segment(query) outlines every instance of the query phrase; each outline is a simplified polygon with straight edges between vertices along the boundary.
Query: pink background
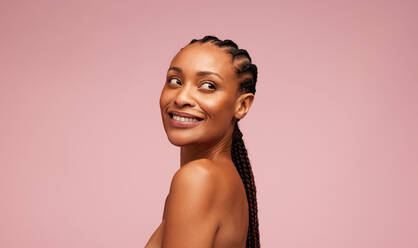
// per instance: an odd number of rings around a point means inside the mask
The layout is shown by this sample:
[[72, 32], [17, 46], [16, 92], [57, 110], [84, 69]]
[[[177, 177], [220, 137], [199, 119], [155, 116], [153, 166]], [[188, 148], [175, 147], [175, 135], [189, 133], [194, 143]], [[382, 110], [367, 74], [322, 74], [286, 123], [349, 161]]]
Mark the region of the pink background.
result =
[[170, 60], [180, 48], [191, 40], [209, 34], [236, 41], [240, 47], [248, 50], [259, 70], [256, 99], [250, 112], [241, 124], [255, 176], [258, 196], [261, 242], [262, 247], [317, 248], [418, 248], [418, 17], [417, 1], [272, 1], [268, 2], [222, 1], [20, 1], [2, 0], [0, 6], [0, 247], [9, 248], [43, 247], [70, 248], [143, 247], [161, 220], [164, 201], [173, 174], [179, 166], [179, 150], [167, 141], [161, 122], [158, 101]]

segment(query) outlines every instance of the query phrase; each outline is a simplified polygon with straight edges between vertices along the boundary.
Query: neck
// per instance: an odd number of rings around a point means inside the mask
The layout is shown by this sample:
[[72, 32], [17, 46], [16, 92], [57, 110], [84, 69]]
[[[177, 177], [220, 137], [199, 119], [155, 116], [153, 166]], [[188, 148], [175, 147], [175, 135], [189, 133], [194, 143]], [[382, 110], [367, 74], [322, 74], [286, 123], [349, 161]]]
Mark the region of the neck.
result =
[[208, 159], [215, 162], [222, 160], [232, 160], [231, 155], [232, 133], [228, 132], [229, 133], [219, 140], [210, 144], [195, 144], [187, 146], [182, 146], [180, 152], [180, 167], [194, 160], [203, 159]]

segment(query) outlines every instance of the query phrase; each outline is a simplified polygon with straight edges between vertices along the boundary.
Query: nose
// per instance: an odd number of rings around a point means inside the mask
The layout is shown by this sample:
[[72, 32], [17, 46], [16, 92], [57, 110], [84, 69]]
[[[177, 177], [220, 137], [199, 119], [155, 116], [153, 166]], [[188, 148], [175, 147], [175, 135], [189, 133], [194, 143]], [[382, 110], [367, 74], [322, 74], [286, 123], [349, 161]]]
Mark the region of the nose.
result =
[[179, 89], [178, 90], [177, 94], [175, 97], [174, 102], [177, 106], [182, 107], [188, 105], [192, 108], [195, 104], [193, 97], [193, 94], [191, 84], [185, 84]]

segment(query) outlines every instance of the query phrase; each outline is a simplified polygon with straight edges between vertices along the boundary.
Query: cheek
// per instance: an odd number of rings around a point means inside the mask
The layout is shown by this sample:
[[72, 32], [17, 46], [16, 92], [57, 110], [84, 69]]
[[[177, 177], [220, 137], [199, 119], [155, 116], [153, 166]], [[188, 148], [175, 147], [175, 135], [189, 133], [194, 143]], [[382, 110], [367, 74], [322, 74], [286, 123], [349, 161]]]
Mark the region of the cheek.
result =
[[161, 93], [159, 101], [160, 107], [162, 109], [168, 104], [169, 100], [170, 96], [169, 98], [169, 94], [167, 94], [167, 91], [163, 89]]
[[204, 110], [208, 112], [208, 113], [212, 119], [216, 119], [219, 121], [226, 120], [224, 121], [229, 121], [230, 118], [232, 118], [233, 112], [233, 103], [229, 98], [221, 97], [211, 99], [207, 99], [203, 102], [201, 106]]

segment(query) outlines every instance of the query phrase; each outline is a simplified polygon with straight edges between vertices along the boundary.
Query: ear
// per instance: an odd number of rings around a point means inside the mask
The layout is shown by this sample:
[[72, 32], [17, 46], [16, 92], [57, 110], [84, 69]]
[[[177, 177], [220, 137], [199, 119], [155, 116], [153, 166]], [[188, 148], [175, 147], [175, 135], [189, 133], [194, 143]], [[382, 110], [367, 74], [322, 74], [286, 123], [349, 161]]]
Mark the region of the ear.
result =
[[243, 93], [245, 94], [241, 94], [237, 99], [235, 103], [235, 112], [234, 117], [239, 120], [240, 119], [244, 118], [251, 106], [254, 99], [254, 94], [252, 93]]

